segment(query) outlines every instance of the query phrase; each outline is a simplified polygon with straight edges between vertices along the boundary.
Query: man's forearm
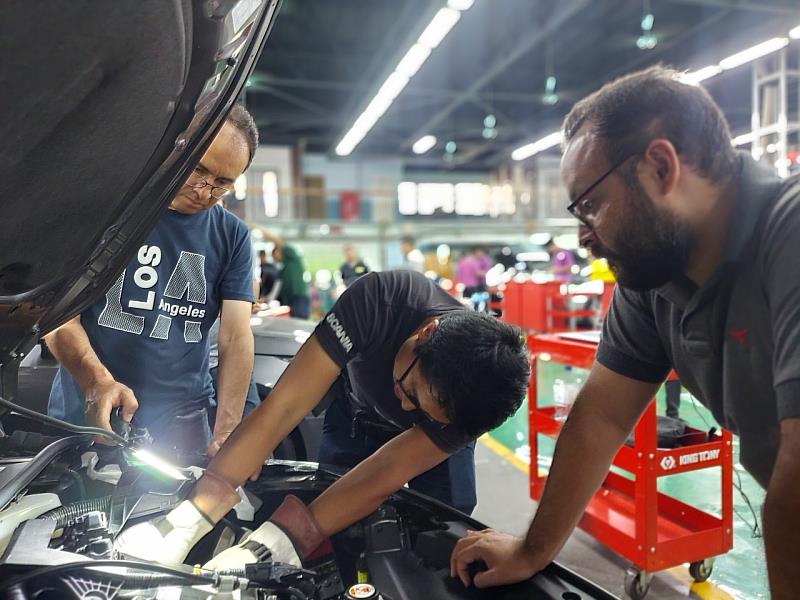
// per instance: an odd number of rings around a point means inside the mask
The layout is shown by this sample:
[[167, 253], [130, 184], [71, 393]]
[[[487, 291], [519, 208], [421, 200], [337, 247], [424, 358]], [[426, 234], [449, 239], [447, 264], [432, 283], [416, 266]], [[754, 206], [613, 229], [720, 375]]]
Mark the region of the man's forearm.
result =
[[100, 361], [93, 349], [86, 333], [79, 321], [79, 317], [76, 318], [44, 337], [48, 347], [55, 357], [66, 369], [84, 391], [97, 383], [114, 381], [113, 376]]
[[777, 499], [774, 494], [768, 493], [764, 507], [764, 539], [769, 576], [771, 597], [775, 600], [782, 600], [796, 597], [798, 584], [800, 580], [797, 570], [797, 550], [800, 545], [800, 521], [797, 516], [800, 512], [800, 497]]
[[526, 543], [532, 552], [543, 553], [552, 561], [578, 522], [588, 502], [604, 480], [614, 455], [625, 439], [627, 432], [619, 427], [608, 422], [591, 410], [581, 410], [580, 402], [576, 402], [571, 413], [560, 434], [542, 498], [526, 538]]
[[215, 426], [215, 436], [230, 433], [238, 424], [241, 420], [252, 372], [254, 351], [252, 334], [225, 341], [220, 340], [219, 349], [219, 363], [217, 385], [217, 410]]
[[379, 479], [380, 467], [370, 462], [375, 460], [374, 456], [367, 459], [348, 472], [330, 487], [308, 507], [325, 536], [332, 535], [374, 512], [389, 495], [397, 489], [382, 489], [374, 483]]

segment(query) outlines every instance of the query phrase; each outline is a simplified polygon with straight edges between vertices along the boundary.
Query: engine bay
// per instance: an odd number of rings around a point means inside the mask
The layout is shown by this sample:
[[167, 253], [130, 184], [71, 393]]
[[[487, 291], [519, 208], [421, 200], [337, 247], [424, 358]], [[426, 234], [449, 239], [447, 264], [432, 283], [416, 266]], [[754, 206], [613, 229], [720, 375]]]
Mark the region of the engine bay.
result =
[[264, 522], [289, 493], [308, 504], [340, 476], [313, 463], [273, 461], [265, 465], [258, 480], [250, 483], [240, 492], [241, 502], [193, 548], [183, 566], [169, 568], [149, 562], [126, 560], [115, 551], [114, 538], [126, 528], [165, 513], [182, 501], [202, 472], [197, 457], [185, 457], [176, 479], [142, 464], [122, 448], [93, 443], [90, 435], [61, 437], [44, 433], [19, 430], [0, 438], [0, 577], [2, 598], [47, 600], [53, 598], [108, 600], [115, 598], [257, 598], [267, 600], [334, 600], [354, 598], [381, 598], [385, 600], [484, 598], [611, 598], [573, 573], [553, 564], [528, 582], [489, 590], [466, 588], [449, 574], [449, 559], [454, 544], [467, 530], [484, 527], [465, 515], [435, 501], [405, 489], [389, 497], [377, 511], [332, 537], [333, 553], [311, 560], [301, 568], [266, 560], [238, 571], [212, 572], [188, 565], [202, 565]]

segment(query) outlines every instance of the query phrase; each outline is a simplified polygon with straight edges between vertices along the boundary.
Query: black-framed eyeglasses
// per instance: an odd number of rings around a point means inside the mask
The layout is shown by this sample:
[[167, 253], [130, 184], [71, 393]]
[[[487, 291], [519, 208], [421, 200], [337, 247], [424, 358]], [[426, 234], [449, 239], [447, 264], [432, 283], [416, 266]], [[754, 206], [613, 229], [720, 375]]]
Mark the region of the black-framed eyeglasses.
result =
[[582, 193], [572, 202], [567, 207], [567, 211], [584, 224], [588, 224], [587, 219], [594, 215], [596, 208], [588, 195], [610, 175], [627, 161], [641, 153], [637, 151], [626, 156], [622, 159], [615, 163], [597, 179]]
[[188, 186], [197, 190], [202, 189], [208, 186], [212, 189], [210, 193], [213, 198], [220, 200], [232, 191], [228, 188], [216, 186], [205, 180], [199, 172], [195, 169], [186, 184]]
[[438, 427], [443, 428], [447, 426], [447, 423], [443, 423], [435, 419], [424, 410], [421, 406], [418, 398], [407, 391], [403, 384], [404, 381], [416, 365], [419, 359], [419, 355], [415, 355], [415, 357], [403, 373], [395, 382], [402, 392], [415, 408], [417, 410], [430, 422]]

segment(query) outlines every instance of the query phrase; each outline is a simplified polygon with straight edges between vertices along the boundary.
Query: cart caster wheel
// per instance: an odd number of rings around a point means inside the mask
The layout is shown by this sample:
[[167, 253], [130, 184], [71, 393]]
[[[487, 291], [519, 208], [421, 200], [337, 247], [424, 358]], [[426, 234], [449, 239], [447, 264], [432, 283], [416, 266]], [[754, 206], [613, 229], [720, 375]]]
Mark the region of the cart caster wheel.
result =
[[695, 582], [703, 582], [707, 580], [712, 573], [714, 561], [713, 557], [702, 561], [698, 561], [690, 563], [689, 570], [690, 573]]
[[647, 595], [653, 575], [634, 567], [629, 567], [626, 571], [624, 585], [626, 594], [633, 600], [641, 600]]

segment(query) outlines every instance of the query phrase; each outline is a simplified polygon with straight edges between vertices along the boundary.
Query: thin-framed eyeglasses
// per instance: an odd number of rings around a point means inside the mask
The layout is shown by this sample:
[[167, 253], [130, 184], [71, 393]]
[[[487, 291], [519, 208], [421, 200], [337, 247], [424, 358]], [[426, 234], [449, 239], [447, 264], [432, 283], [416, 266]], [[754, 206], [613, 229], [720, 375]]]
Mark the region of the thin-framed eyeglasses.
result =
[[232, 191], [228, 188], [216, 186], [205, 180], [201, 174], [195, 169], [186, 184], [188, 186], [194, 189], [199, 190], [209, 186], [211, 189], [210, 195], [214, 198], [218, 200], [223, 198]]
[[588, 224], [587, 219], [593, 216], [596, 209], [593, 202], [588, 196], [595, 189], [610, 175], [627, 161], [641, 153], [637, 151], [626, 156], [614, 164], [597, 179], [582, 193], [572, 202], [567, 207], [567, 211], [584, 224]]
[[405, 380], [417, 363], [419, 359], [419, 355], [415, 355], [415, 357], [403, 373], [395, 382], [414, 407], [430, 422], [441, 428], [445, 428], [448, 424], [440, 422], [427, 413], [421, 406], [418, 398], [407, 391], [403, 384]]

